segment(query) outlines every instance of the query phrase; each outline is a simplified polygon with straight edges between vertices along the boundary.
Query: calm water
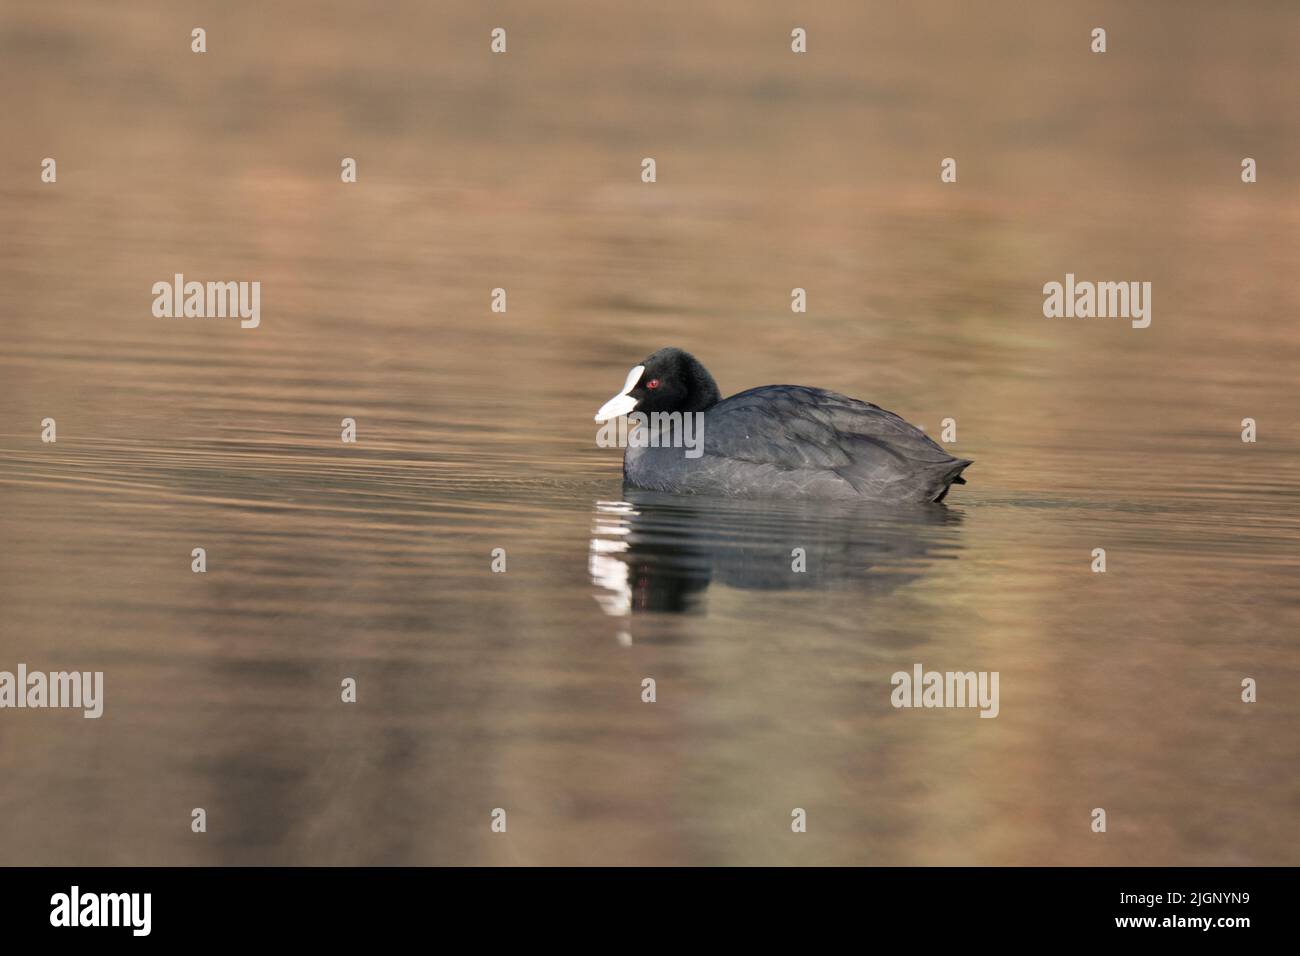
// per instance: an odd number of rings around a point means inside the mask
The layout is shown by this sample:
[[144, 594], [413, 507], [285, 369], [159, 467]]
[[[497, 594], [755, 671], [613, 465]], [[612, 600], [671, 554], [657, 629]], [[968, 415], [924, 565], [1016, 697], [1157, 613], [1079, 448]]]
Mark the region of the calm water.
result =
[[[1300, 649], [1296, 250], [1300, 143], [1293, 47], [1300, 11], [1280, 3], [1225, 13], [1210, 5], [1102, 6], [1113, 53], [1090, 59], [1080, 19], [1014, 4], [975, 11], [956, 3], [870, 12], [835, 3], [806, 17], [811, 54], [791, 56], [784, 4], [672, 4], [591, 15], [582, 4], [388, 4], [380, 14], [329, 4], [308, 22], [287, 12], [149, 3], [126, 10], [8, 4], [0, 18], [0, 79], [8, 112], [0, 174], [0, 668], [104, 670], [108, 700], [98, 722], [64, 711], [0, 711], [0, 862], [81, 864], [1300, 863]], [[917, 512], [676, 498], [622, 489], [619, 453], [595, 447], [593, 414], [639, 358], [667, 343], [693, 350], [729, 393], [771, 382], [817, 384], [876, 402], [931, 430], [957, 420], [956, 453], [976, 460], [946, 506]], [[917, 664], [1001, 672], [1000, 716], [891, 708], [889, 675]], [[1043, 319], [1041, 286], [1065, 276], [1153, 282], [1153, 325]], [[152, 283], [186, 278], [262, 282], [262, 325], [152, 318]], [[507, 57], [487, 56], [487, 31], [500, 20], [511, 30]], [[959, 160], [959, 184], [938, 184], [939, 158]], [[1239, 183], [1241, 156], [1259, 158], [1260, 182]], [[359, 183], [339, 183], [339, 157], [358, 158]], [[809, 314], [790, 314], [792, 287], [808, 288]], [[190, 54], [187, 35], [207, 26], [209, 53]], [[659, 182], [639, 183], [641, 157], [657, 157]], [[42, 157], [58, 159], [58, 184], [38, 182]], [[1107, 834], [1089, 832], [1091, 808], [1108, 809]], [[808, 833], [790, 833], [791, 808], [808, 810]], [[1238, 700], [1245, 676], [1259, 681], [1258, 704]], [[340, 443], [341, 418], [357, 419], [358, 443]], [[191, 808], [207, 809], [208, 833], [190, 833]], [[509, 290], [506, 315], [487, 309], [496, 286]], [[508, 834], [489, 832], [494, 807], [508, 810]], [[58, 443], [40, 442], [42, 418], [57, 419]], [[207, 549], [208, 573], [190, 572], [192, 548]], [[789, 573], [794, 547], [807, 550], [808, 573]], [[1239, 440], [1246, 416], [1260, 423], [1256, 445]], [[351, 676], [359, 702], [340, 703], [340, 680]], [[641, 703], [642, 678], [657, 680], [658, 702]], [[1095, 547], [1107, 549], [1107, 574], [1089, 571]], [[490, 572], [492, 549], [506, 549], [507, 573]]]

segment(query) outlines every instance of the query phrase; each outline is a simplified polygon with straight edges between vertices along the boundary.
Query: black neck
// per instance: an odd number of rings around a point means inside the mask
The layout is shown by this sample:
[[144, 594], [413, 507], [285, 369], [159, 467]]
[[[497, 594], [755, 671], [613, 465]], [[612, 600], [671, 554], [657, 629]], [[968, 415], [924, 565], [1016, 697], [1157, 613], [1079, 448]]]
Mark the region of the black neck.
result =
[[688, 393], [691, 397], [683, 411], [690, 412], [699, 412], [704, 411], [721, 401], [721, 395], [715, 380], [705, 367], [693, 357], [688, 356], [685, 362], [685, 369], [688, 387]]

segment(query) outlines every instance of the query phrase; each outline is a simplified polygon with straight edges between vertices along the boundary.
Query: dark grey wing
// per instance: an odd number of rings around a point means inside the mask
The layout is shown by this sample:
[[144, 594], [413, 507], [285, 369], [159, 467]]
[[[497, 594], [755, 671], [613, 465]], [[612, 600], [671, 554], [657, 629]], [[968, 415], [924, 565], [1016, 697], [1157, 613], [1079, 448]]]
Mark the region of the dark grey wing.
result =
[[767, 386], [734, 395], [710, 409], [705, 420], [704, 443], [706, 453], [793, 470], [832, 470], [861, 493], [889, 496], [892, 489], [921, 487], [921, 496], [940, 495], [969, 462], [951, 456], [927, 435], [898, 416], [875, 405], [821, 389], [798, 386]]

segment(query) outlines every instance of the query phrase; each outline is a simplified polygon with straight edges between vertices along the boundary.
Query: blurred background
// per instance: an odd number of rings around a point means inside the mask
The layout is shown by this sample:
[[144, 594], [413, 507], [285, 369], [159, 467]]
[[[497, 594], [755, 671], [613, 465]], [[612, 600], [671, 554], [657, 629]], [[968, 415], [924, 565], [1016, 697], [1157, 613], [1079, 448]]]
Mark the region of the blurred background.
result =
[[[1287, 3], [654, 3], [9, 3], [0, 12], [0, 668], [104, 670], [105, 716], [30, 710], [0, 712], [0, 864], [1294, 864], [1300, 862], [1297, 358], [1300, 7]], [[944, 417], [958, 422], [953, 453], [977, 461], [936, 517], [666, 499], [623, 492], [618, 451], [596, 448], [593, 414], [638, 360], [665, 344], [690, 349], [729, 393], [772, 382], [818, 385], [881, 404], [936, 434]], [[1001, 672], [1001, 715], [891, 709], [889, 674], [914, 665]], [[152, 284], [185, 278], [262, 282], [262, 324], [152, 317]], [[1043, 319], [1043, 283], [1081, 279], [1151, 281], [1153, 321]], [[795, 546], [809, 548], [810, 578], [777, 574]], [[358, 444], [340, 444], [341, 418], [357, 419]], [[508, 53], [489, 53], [489, 31], [507, 29]], [[341, 158], [357, 159], [358, 183], [340, 183]], [[958, 183], [939, 182], [942, 158], [958, 160]], [[808, 54], [789, 51], [794, 26], [808, 30]], [[1258, 160], [1259, 182], [1241, 183], [1241, 158]], [[1239, 702], [1246, 676], [1259, 681], [1259, 703]], [[489, 311], [492, 288], [508, 290], [508, 313]], [[808, 811], [808, 833], [790, 832], [791, 808]], [[1108, 810], [1109, 832], [1090, 832], [1092, 808]], [[509, 811], [507, 834], [488, 829], [494, 807]], [[58, 443], [41, 444], [42, 418], [57, 419]], [[1089, 52], [1095, 26], [1108, 30], [1108, 53]], [[346, 676], [358, 679], [358, 703], [338, 700]], [[206, 808], [208, 833], [190, 833], [193, 807]], [[1258, 420], [1259, 442], [1240, 441], [1242, 418]], [[808, 313], [790, 312], [793, 287], [807, 289]], [[43, 158], [57, 159], [57, 184], [39, 181]], [[507, 550], [508, 572], [490, 573], [492, 548]], [[1107, 549], [1107, 574], [1089, 571], [1094, 547]], [[640, 702], [645, 676], [658, 680], [658, 703]], [[207, 573], [190, 572], [192, 548], [207, 549]], [[207, 30], [207, 53], [190, 52], [192, 28]], [[657, 183], [639, 181], [645, 156], [657, 159]]]

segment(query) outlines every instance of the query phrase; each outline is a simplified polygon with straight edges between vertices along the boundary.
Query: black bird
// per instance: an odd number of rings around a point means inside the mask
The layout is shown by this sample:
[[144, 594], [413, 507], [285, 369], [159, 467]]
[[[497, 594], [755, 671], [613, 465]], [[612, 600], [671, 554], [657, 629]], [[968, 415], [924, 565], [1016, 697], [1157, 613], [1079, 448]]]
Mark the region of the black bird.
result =
[[943, 501], [952, 484], [965, 484], [961, 473], [972, 461], [952, 457], [924, 433], [896, 415], [877, 406], [819, 388], [785, 385], [759, 386], [723, 400], [712, 376], [696, 358], [680, 349], [664, 347], [630, 370], [622, 390], [602, 406], [594, 420], [602, 423], [627, 414], [646, 432], [630, 434], [624, 458], [624, 480], [635, 487], [678, 493], [746, 497], [861, 499], [894, 503]]

